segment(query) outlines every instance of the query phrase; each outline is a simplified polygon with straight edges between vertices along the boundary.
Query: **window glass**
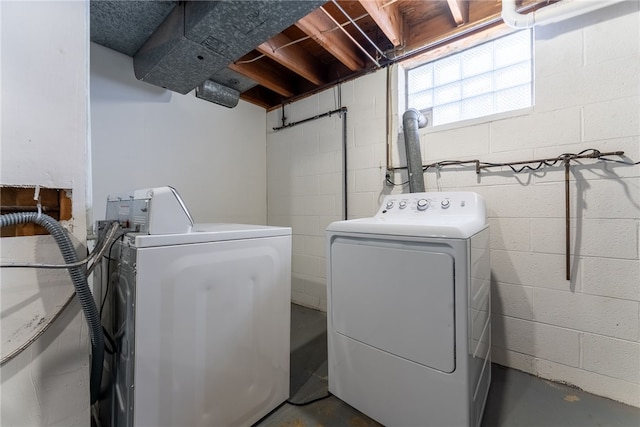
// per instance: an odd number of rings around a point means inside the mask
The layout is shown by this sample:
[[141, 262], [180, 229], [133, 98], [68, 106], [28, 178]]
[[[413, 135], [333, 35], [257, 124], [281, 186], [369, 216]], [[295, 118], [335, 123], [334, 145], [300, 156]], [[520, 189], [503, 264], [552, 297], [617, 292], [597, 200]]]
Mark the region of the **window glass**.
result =
[[463, 78], [466, 78], [493, 70], [493, 44], [487, 43], [468, 50], [461, 53], [462, 73]]
[[437, 105], [444, 104], [459, 100], [461, 99], [461, 85], [459, 81], [445, 86], [439, 86], [434, 89], [434, 104]]
[[432, 125], [439, 125], [528, 107], [532, 105], [533, 97], [532, 56], [532, 30], [523, 30], [443, 58], [413, 67], [406, 70], [406, 108], [416, 108], [424, 112], [433, 109]]
[[460, 80], [461, 72], [460, 59], [460, 55], [452, 55], [452, 56], [445, 58], [434, 63], [434, 84], [437, 86], [443, 85], [455, 81]]
[[433, 90], [427, 90], [416, 94], [412, 98], [412, 107], [420, 110], [424, 110], [433, 107]]
[[478, 95], [487, 93], [493, 91], [493, 75], [490, 73], [486, 73], [481, 75], [470, 78], [462, 81], [462, 96], [465, 98], [470, 98]]

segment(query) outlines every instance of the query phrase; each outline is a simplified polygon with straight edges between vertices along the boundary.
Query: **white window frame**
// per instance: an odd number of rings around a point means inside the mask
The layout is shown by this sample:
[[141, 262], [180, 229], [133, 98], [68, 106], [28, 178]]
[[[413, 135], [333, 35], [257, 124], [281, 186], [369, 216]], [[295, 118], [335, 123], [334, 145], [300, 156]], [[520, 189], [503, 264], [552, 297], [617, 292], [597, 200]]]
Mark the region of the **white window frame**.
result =
[[[499, 110], [494, 109], [487, 114], [468, 117], [462, 116], [456, 120], [434, 125], [431, 108], [424, 108], [420, 110], [427, 116], [429, 122], [428, 126], [440, 129], [460, 127], [524, 114], [530, 112], [535, 104], [534, 45], [535, 36], [532, 29], [528, 29], [503, 35], [467, 48], [458, 50], [448, 55], [429, 59], [418, 62], [414, 60], [408, 64], [400, 64], [398, 75], [398, 100], [400, 105], [398, 118], [401, 124], [401, 116], [411, 105], [407, 106], [409, 99], [408, 75], [419, 68], [445, 62], [451, 58], [458, 56], [460, 58], [464, 53], [474, 49], [486, 49], [487, 45], [495, 46], [500, 40], [522, 32], [529, 32], [529, 42], [530, 56], [520, 63], [528, 62], [529, 81], [521, 84], [528, 85], [530, 104], [510, 109]], [[440, 86], [431, 84], [426, 90], [434, 90], [447, 84], [455, 86], [456, 81], [462, 87], [463, 82], [482, 75], [488, 75], [494, 82], [496, 71], [515, 66], [518, 62], [509, 63], [505, 66], [496, 66], [494, 53], [492, 57], [493, 63], [491, 69], [467, 78], [459, 78]], [[490, 91], [485, 91], [482, 95], [492, 94], [492, 96], [504, 89], [496, 90], [495, 83]], [[462, 96], [453, 102], [461, 103], [465, 99], [471, 99], [472, 96], [466, 97]]]

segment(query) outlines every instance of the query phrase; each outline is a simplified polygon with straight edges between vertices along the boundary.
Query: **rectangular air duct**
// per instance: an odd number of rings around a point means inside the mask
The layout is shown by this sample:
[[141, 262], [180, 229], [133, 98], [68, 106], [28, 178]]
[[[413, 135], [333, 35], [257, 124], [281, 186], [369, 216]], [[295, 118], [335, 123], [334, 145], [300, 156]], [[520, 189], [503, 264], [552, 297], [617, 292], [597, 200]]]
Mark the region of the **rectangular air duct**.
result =
[[190, 1], [180, 2], [134, 56], [134, 69], [136, 77], [141, 80], [179, 93], [186, 94], [206, 80], [212, 75], [293, 24], [326, 2], [317, 0], [305, 0], [291, 1], [287, 0], [253, 1], [231, 0], [227, 1]]

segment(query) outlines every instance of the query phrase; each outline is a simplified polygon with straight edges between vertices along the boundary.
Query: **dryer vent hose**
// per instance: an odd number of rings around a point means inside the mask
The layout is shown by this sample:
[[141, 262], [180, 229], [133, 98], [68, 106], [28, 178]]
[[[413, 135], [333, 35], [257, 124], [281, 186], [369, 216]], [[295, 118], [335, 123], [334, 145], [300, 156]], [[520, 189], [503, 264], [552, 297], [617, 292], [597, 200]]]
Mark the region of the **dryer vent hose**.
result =
[[[99, 314], [92, 294], [89, 288], [83, 266], [68, 268], [77, 296], [88, 324], [92, 351], [90, 385], [90, 394], [91, 404], [95, 403], [99, 398], [104, 356], [104, 337]], [[72, 243], [63, 227], [53, 218], [45, 214], [34, 212], [20, 212], [0, 215], [0, 227], [26, 223], [35, 223], [45, 228], [53, 237], [58, 245], [66, 264], [76, 263], [78, 258]]]
[[409, 179], [409, 189], [410, 193], [423, 192], [425, 191], [424, 173], [422, 165], [422, 159], [420, 145], [420, 138], [418, 129], [423, 128], [428, 124], [426, 117], [415, 108], [409, 108], [403, 115], [403, 130], [405, 141], [405, 145], [407, 164]]

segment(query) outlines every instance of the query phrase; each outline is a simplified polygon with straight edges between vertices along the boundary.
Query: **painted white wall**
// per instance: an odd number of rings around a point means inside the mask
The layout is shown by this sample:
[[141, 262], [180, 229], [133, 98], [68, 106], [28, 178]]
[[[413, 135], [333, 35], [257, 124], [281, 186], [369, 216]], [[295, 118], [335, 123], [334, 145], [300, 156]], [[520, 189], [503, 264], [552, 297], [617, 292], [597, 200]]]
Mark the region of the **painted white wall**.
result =
[[[282, 126], [282, 109], [267, 113], [268, 223], [272, 225], [291, 226], [293, 230], [292, 267], [292, 301], [298, 304], [326, 311], [326, 270], [324, 229], [332, 222], [343, 218], [343, 174], [342, 170], [343, 118], [338, 114], [279, 130], [272, 129]], [[376, 211], [378, 193], [382, 192], [385, 173], [385, 115], [386, 73], [380, 72], [343, 84], [342, 86], [305, 99], [286, 107], [284, 112], [287, 124], [338, 109], [337, 100], [341, 91], [342, 106], [347, 106], [347, 148], [348, 170], [347, 177], [348, 199], [347, 204], [349, 218], [367, 216]], [[363, 198], [370, 202], [364, 210]], [[372, 211], [366, 208], [376, 206]]]
[[[88, 129], [88, 34], [87, 3], [75, 1], [61, 2], [36, 2], [0, 1], [2, 110], [1, 145], [1, 184], [63, 188], [72, 191], [73, 219], [65, 224], [76, 244], [84, 246], [86, 239], [86, 168]], [[45, 334], [23, 352], [0, 368], [0, 425], [5, 426], [89, 426], [89, 345], [84, 317], [80, 314], [78, 304], [74, 302]], [[2, 356], [6, 355], [29, 339], [42, 322], [46, 322], [74, 289], [67, 273], [42, 270], [3, 270], [0, 283], [2, 335]], [[2, 261], [61, 262], [61, 257], [51, 236], [3, 238], [1, 244]]]
[[[547, 378], [572, 383], [588, 391], [640, 407], [640, 259], [640, 166], [627, 166], [586, 161], [571, 167], [572, 281], [565, 281], [564, 256], [564, 169], [551, 167], [537, 173], [514, 175], [510, 171], [488, 170], [477, 177], [473, 169], [445, 169], [424, 174], [428, 191], [476, 191], [486, 198], [491, 234], [493, 305], [493, 361]], [[535, 29], [535, 107], [523, 115], [485, 122], [464, 123], [457, 127], [423, 129], [421, 139], [424, 164], [447, 159], [477, 159], [490, 162], [515, 161], [549, 157], [590, 148], [606, 151], [624, 150], [629, 159], [640, 160], [640, 43], [640, 2], [627, 2], [567, 21]], [[326, 217], [305, 209], [305, 202], [321, 198], [321, 186], [336, 169], [333, 162], [304, 169], [305, 161], [311, 165], [312, 157], [338, 143], [320, 121], [274, 133], [269, 129], [280, 124], [280, 110], [267, 114], [269, 222], [294, 226], [293, 300], [317, 308], [326, 308], [325, 259], [321, 238], [328, 220], [337, 216], [336, 210]], [[391, 190], [384, 184], [386, 72], [382, 71], [342, 85], [342, 102], [349, 110], [348, 192], [350, 218], [370, 216], [377, 210], [381, 196]], [[291, 122], [335, 108], [330, 90], [287, 107], [286, 116]], [[393, 161], [403, 165], [403, 142], [393, 141], [391, 150]], [[301, 199], [295, 194], [307, 179], [310, 183]], [[396, 173], [395, 182], [406, 180], [406, 173]], [[408, 188], [394, 188], [393, 192], [408, 192]], [[338, 198], [337, 186], [330, 194]]]
[[265, 128], [266, 114], [264, 109], [242, 101], [233, 110], [196, 98], [193, 94], [181, 95], [137, 80], [134, 75], [132, 58], [91, 42], [91, 122], [94, 219], [104, 219], [107, 195], [136, 189], [169, 185], [178, 190], [196, 222], [228, 222], [266, 224], [266, 143]]

